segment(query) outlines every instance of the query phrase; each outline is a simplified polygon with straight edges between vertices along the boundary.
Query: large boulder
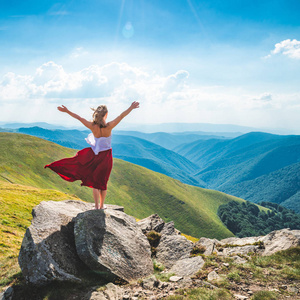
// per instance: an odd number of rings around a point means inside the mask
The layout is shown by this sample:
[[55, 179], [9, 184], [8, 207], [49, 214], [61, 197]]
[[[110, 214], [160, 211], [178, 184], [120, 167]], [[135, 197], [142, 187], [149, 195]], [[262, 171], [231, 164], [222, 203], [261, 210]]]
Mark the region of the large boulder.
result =
[[[73, 218], [83, 211], [92, 210], [93, 204], [81, 201], [69, 200], [65, 201], [44, 201], [35, 207], [32, 212], [33, 218], [32, 223], [26, 231], [19, 254], [19, 264], [26, 281], [33, 284], [41, 285], [49, 283], [54, 280], [63, 281], [80, 281], [79, 273], [87, 268], [77, 255], [76, 250], [73, 231], [74, 227]], [[115, 207], [118, 209], [124, 209], [121, 207]]]
[[81, 213], [76, 217], [74, 231], [75, 237], [75, 241], [77, 252], [82, 261], [91, 269], [99, 273], [108, 280], [113, 280], [121, 278], [127, 282], [134, 279], [145, 277], [153, 273], [153, 264], [151, 258], [151, 254], [150, 245], [146, 237], [141, 230], [134, 218], [122, 212], [109, 209], [101, 210], [88, 211]]
[[164, 235], [160, 240], [158, 247], [156, 249], [156, 253], [157, 261], [161, 263], [168, 268], [170, 268], [180, 259], [182, 259], [190, 257], [190, 254], [193, 248], [193, 243], [185, 238], [184, 236], [180, 235]]

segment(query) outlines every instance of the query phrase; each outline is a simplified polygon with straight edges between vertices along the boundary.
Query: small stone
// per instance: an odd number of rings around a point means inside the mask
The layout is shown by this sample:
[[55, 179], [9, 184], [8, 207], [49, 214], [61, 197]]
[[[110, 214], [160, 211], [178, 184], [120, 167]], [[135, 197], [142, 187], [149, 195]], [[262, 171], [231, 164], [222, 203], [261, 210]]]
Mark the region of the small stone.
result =
[[268, 291], [279, 292], [280, 292], [278, 289], [274, 288], [273, 288]]
[[252, 293], [254, 292], [250, 290], [249, 289], [247, 293], [250, 295], [254, 294]]
[[297, 290], [299, 289], [294, 286], [288, 286], [287, 288], [287, 292], [294, 294], [297, 294], [299, 290]]
[[169, 284], [165, 282], [164, 281], [161, 285], [161, 289], [163, 289], [169, 286]]
[[226, 267], [229, 267], [229, 263], [224, 263], [222, 264]]
[[248, 299], [248, 297], [246, 296], [241, 295], [237, 294], [234, 294], [234, 296], [236, 299], [245, 300], [243, 299]]
[[210, 281], [217, 281], [221, 279], [221, 277], [214, 271], [213, 271], [209, 273], [207, 277], [207, 280]]
[[234, 256], [231, 258], [233, 258], [235, 263], [238, 264], [243, 264], [247, 263], [247, 260], [242, 258], [238, 256]]
[[153, 294], [152, 292], [148, 291], [144, 291], [145, 296], [146, 295], [150, 295], [149, 296]]
[[139, 296], [139, 292], [135, 292], [133, 295], [133, 296], [138, 297]]
[[178, 276], [171, 276], [169, 279], [169, 281], [174, 282], [176, 282], [182, 279], [184, 277]]
[[178, 286], [174, 286], [174, 289], [179, 289], [179, 287]]
[[130, 297], [129, 295], [123, 295], [123, 300], [127, 300], [131, 298]]
[[159, 283], [159, 281], [157, 281], [155, 276], [153, 274], [152, 276], [143, 280], [143, 288], [147, 289], [151, 289], [155, 287], [158, 287]]

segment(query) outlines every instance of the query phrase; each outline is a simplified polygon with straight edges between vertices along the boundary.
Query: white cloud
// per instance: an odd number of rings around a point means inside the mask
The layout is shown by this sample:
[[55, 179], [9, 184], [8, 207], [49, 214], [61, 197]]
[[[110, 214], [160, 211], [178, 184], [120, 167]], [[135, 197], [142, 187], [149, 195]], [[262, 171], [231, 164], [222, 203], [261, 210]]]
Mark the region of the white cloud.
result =
[[63, 66], [50, 61], [37, 68], [33, 74], [23, 75], [8, 72], [0, 81], [0, 100], [1, 108], [0, 115], [1, 121], [13, 121], [28, 122], [41, 121], [61, 123], [77, 124], [75, 120], [68, 118], [56, 110], [57, 105], [65, 104], [72, 110], [87, 118], [91, 115], [90, 107], [95, 107], [101, 104], [107, 104], [110, 110], [109, 117], [114, 117], [129, 106], [131, 102], [137, 100], [141, 102], [139, 112], [134, 114], [134, 118], [127, 122], [140, 123], [193, 122], [216, 123], [226, 123], [253, 126], [274, 126], [278, 123], [284, 121], [291, 126], [300, 127], [299, 115], [300, 111], [300, 97], [299, 93], [279, 95], [272, 91], [260, 92], [250, 92], [238, 87], [212, 86], [192, 86], [189, 72], [185, 70], [180, 70], [172, 74], [160, 75], [155, 72], [151, 73], [125, 63], [114, 62], [103, 65], [92, 65], [77, 71], [69, 72]]
[[272, 101], [272, 94], [267, 92], [264, 93], [260, 95], [256, 98], [253, 98], [253, 100], [267, 102]]
[[284, 40], [279, 43], [275, 44], [275, 49], [270, 53], [274, 54], [278, 54], [282, 53], [282, 54], [295, 59], [300, 59], [300, 41], [299, 41], [295, 39], [291, 40], [292, 39], [287, 39], [285, 40]]

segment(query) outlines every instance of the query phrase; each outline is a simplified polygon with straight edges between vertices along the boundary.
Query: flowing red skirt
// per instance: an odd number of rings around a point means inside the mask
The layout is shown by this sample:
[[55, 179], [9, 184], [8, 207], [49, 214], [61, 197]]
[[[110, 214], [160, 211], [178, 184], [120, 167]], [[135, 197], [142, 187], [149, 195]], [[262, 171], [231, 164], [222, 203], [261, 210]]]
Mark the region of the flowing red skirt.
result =
[[96, 156], [91, 148], [85, 148], [77, 152], [77, 153], [74, 157], [61, 159], [50, 164], [44, 166], [44, 168], [49, 168], [58, 174], [62, 178], [67, 181], [72, 182], [78, 180], [82, 181], [81, 185], [103, 190], [107, 190], [107, 184], [112, 168], [113, 163], [112, 154], [112, 149], [100, 152]]

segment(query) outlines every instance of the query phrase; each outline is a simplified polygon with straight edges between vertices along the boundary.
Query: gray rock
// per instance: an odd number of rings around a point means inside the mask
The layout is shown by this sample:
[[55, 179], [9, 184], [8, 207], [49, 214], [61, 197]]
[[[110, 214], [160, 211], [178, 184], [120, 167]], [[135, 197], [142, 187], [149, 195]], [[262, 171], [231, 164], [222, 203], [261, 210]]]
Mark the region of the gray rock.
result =
[[296, 286], [288, 286], [287, 288], [287, 292], [293, 294], [298, 294], [299, 290]]
[[233, 256], [232, 258], [234, 259], [234, 263], [239, 264], [243, 264], [247, 263], [247, 260], [243, 258], [242, 258], [239, 256]]
[[295, 247], [300, 245], [300, 230], [281, 229], [283, 230], [281, 230], [273, 231], [260, 240], [264, 243], [265, 249], [262, 255], [265, 256], [270, 255], [274, 253], [279, 251], [288, 249], [292, 247]]
[[153, 273], [153, 264], [151, 258], [151, 254], [149, 242], [138, 226], [134, 218], [122, 212], [114, 210], [107, 209], [105, 210], [96, 210], [80, 213], [75, 219], [74, 233], [77, 252], [82, 261], [91, 269], [99, 273], [108, 280], [112, 280], [120, 278], [126, 281], [145, 277]]
[[250, 246], [232, 247], [225, 248], [224, 247], [223, 252], [219, 253], [219, 254], [223, 253], [221, 254], [225, 256], [238, 255], [236, 254], [246, 255], [249, 253], [259, 253], [259, 254], [263, 252], [264, 251], [260, 249], [259, 246], [249, 245]]
[[108, 299], [113, 300], [117, 300], [122, 299], [123, 295], [124, 292], [122, 288], [118, 286], [113, 284], [114, 283], [108, 283], [106, 286], [106, 290], [104, 292]]
[[221, 280], [221, 277], [214, 271], [213, 271], [209, 273], [207, 277], [207, 280], [210, 281], [217, 281]]
[[13, 296], [14, 292], [12, 287], [8, 287], [4, 292], [0, 294], [0, 300], [12, 300], [13, 298]]
[[174, 226], [174, 222], [172, 221], [169, 222], [164, 224], [164, 225], [160, 233], [162, 234], [160, 235], [179, 235], [181, 234], [180, 231], [177, 230]]
[[255, 243], [256, 242], [260, 241], [263, 237], [264, 236], [258, 236], [254, 237], [249, 237], [241, 238], [233, 237], [220, 240], [221, 244], [239, 245], [240, 246], [251, 245]]
[[179, 260], [173, 265], [169, 272], [172, 273], [174, 273], [179, 276], [185, 277], [187, 276], [191, 276], [201, 269], [204, 265], [204, 261], [202, 257], [200, 256], [194, 256], [196, 257], [191, 257]]
[[211, 239], [203, 237], [199, 239], [195, 244], [196, 247], [202, 245], [200, 246], [204, 246], [206, 249], [204, 253], [202, 254], [206, 255], [210, 255], [214, 252], [216, 243], [217, 244], [221, 244], [220, 243], [217, 239]]
[[152, 288], [158, 287], [160, 282], [158, 281], [154, 275], [151, 276], [151, 277], [144, 279], [142, 284], [143, 286], [143, 288], [148, 289], [154, 289]]
[[124, 292], [123, 288], [116, 285], [112, 283], [108, 283], [103, 291], [92, 291], [88, 293], [84, 296], [83, 300], [117, 300], [124, 299]]
[[63, 281], [77, 281], [81, 280], [77, 276], [85, 267], [76, 253], [73, 231], [74, 224], [72, 220], [77, 214], [87, 210], [92, 209], [93, 205], [82, 201], [67, 200], [65, 201], [43, 201], [32, 210], [33, 219], [31, 225], [26, 231], [19, 255], [19, 264], [26, 281], [30, 283], [40, 285], [48, 283], [54, 280]]
[[185, 238], [184, 236], [178, 235], [163, 235], [158, 246], [156, 249], [156, 253], [157, 261], [162, 263], [162, 264], [168, 268], [170, 268], [180, 259], [182, 259], [190, 257], [190, 253], [193, 247], [193, 243]]
[[157, 232], [161, 232], [161, 231], [164, 226], [165, 222], [160, 218], [158, 214], [154, 214], [137, 222], [138, 225], [141, 229], [144, 234], [146, 234], [152, 230], [154, 230]]
[[234, 294], [235, 299], [239, 299], [242, 300], [249, 299], [247, 298], [249, 297], [238, 294]]

